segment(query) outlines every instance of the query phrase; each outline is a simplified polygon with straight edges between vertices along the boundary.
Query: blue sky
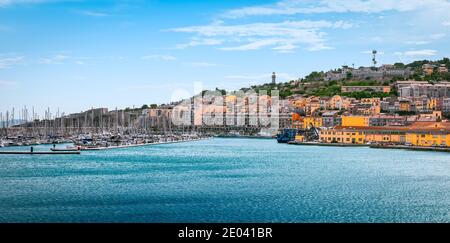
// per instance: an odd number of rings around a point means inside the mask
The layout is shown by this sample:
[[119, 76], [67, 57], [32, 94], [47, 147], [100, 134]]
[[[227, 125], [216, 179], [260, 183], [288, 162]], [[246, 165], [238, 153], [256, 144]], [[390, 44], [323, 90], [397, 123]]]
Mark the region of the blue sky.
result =
[[277, 71], [280, 82], [298, 78], [316, 70], [327, 70], [344, 65], [370, 65], [371, 57], [369, 53], [372, 49], [378, 50], [380, 63], [407, 62], [418, 59], [438, 59], [450, 55], [449, 37], [450, 33], [450, 2], [446, 0], [316, 0], [238, 0], [162, 0], [94, 1], [72, 0], [0, 0], [0, 112], [14, 107], [33, 106], [40, 112], [49, 107], [54, 111], [58, 108], [68, 113], [81, 111], [93, 107], [129, 107], [155, 103], [166, 103], [181, 95], [192, 94], [194, 82], [201, 82], [205, 88], [221, 87], [230, 90], [270, 81], [270, 72]]

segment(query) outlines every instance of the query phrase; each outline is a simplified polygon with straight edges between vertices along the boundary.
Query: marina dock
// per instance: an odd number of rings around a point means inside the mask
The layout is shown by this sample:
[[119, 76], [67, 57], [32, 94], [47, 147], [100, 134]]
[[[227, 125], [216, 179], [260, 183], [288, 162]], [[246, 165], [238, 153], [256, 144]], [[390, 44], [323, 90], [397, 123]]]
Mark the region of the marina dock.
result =
[[38, 152], [20, 151], [0, 151], [0, 155], [73, 155], [80, 154], [80, 151], [68, 151], [50, 152]]
[[446, 147], [427, 147], [413, 146], [399, 145], [395, 145], [367, 144], [350, 144], [334, 143], [330, 143], [308, 142], [302, 142], [292, 141], [292, 142], [287, 143], [291, 145], [308, 146], [315, 146], [336, 147], [368, 147], [374, 149], [402, 149], [406, 150], [423, 151], [445, 152], [450, 152], [450, 148]]
[[79, 151], [76, 147], [74, 148], [61, 149], [59, 148], [51, 149], [52, 151], [57, 152], [62, 152], [83, 151], [100, 151], [104, 150], [121, 149], [129, 148], [146, 146], [157, 145], [172, 144], [176, 143], [191, 142], [204, 140], [209, 138], [202, 138], [200, 139], [192, 139], [175, 141], [157, 142], [152, 143], [134, 144], [116, 146], [100, 147], [86, 147], [80, 146]]
[[425, 147], [413, 146], [395, 145], [371, 145], [370, 148], [379, 149], [402, 149], [407, 150], [422, 151], [426, 151], [445, 152], [450, 152], [450, 148], [448, 147]]
[[293, 141], [288, 143], [288, 144], [293, 145], [314, 146], [318, 146], [333, 147], [370, 147], [370, 145], [364, 144], [351, 144], [333, 143], [327, 143], [309, 142], [300, 142]]

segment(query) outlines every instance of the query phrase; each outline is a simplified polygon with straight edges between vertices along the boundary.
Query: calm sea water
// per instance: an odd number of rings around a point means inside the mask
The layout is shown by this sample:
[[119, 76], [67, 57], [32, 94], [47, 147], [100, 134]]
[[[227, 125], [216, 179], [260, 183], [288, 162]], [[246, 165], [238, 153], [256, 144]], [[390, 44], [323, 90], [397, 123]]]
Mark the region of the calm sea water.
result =
[[[0, 155], [0, 222], [450, 222], [450, 155], [445, 153], [421, 152], [398, 150], [377, 150], [366, 148], [309, 147], [280, 145], [273, 140], [227, 139], [213, 139], [204, 141], [95, 152], [86, 152], [81, 155], [32, 156], [18, 155]], [[50, 146], [39, 146], [35, 150], [48, 150]]]

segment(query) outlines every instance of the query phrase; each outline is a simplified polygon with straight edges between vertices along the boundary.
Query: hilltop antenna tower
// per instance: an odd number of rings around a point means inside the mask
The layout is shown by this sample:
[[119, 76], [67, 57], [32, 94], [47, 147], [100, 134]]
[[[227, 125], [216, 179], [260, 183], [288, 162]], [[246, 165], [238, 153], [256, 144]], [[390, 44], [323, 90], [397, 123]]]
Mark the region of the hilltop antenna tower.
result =
[[374, 69], [375, 68], [378, 62], [377, 63], [376, 56], [378, 52], [375, 50], [372, 51], [373, 56], [372, 60], [373, 64]]

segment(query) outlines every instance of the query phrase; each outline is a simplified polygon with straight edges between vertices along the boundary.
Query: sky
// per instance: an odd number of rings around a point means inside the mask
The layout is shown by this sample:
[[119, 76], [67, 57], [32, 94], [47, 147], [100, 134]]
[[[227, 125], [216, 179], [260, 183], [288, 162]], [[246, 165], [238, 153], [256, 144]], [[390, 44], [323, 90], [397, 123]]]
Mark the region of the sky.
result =
[[270, 82], [272, 72], [277, 72], [279, 83], [303, 77], [313, 71], [325, 71], [345, 65], [366, 66], [371, 65], [371, 50], [377, 50], [380, 65], [426, 59], [434, 60], [450, 56], [450, 0], [444, 0], [215, 0], [130, 0], [118, 1], [100, 0], [96, 1], [74, 0], [0, 0], [0, 111], [34, 106], [39, 114], [49, 107], [54, 111], [58, 109], [67, 113], [79, 112], [94, 107], [120, 108], [167, 103], [193, 94], [196, 82], [206, 89], [217, 88], [233, 90], [252, 85]]

